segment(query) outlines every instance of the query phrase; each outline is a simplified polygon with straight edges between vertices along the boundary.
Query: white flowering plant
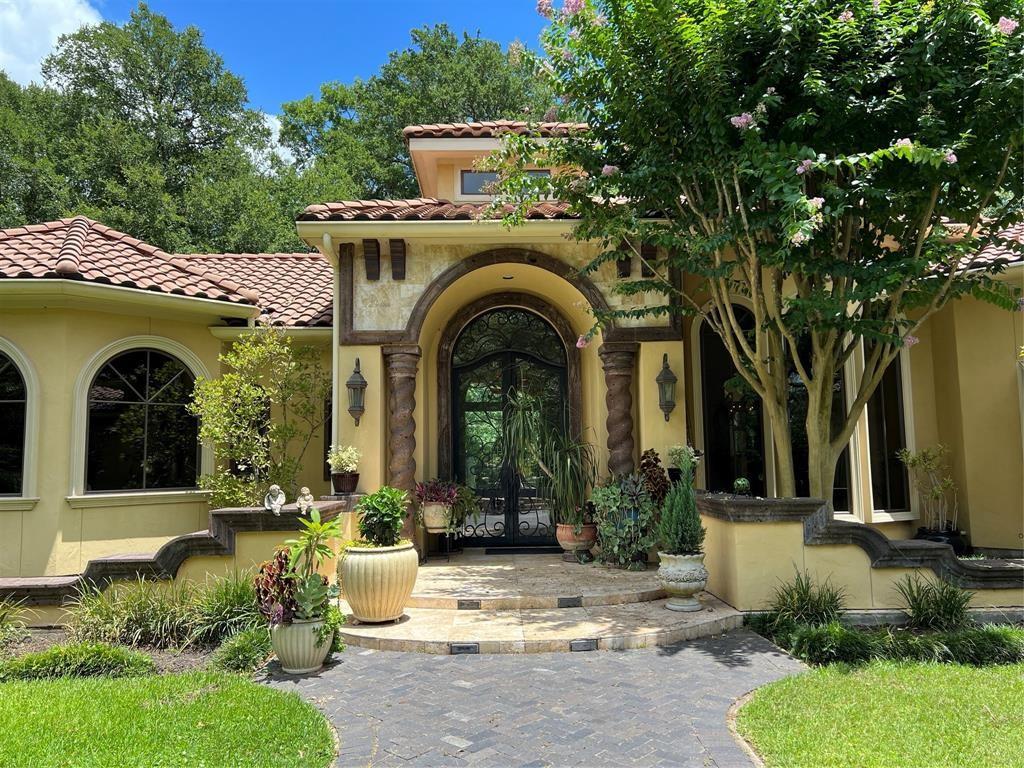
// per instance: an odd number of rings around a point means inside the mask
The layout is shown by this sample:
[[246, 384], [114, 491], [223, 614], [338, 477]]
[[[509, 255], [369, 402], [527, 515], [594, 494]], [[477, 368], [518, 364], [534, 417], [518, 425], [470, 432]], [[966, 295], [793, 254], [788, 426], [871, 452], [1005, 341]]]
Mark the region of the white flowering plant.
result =
[[355, 446], [347, 445], [330, 445], [326, 459], [333, 473], [352, 473], [357, 471], [359, 462], [361, 459], [361, 453]]
[[[517, 226], [542, 199], [565, 200], [576, 217], [575, 238], [605, 246], [580, 274], [608, 273], [625, 256], [643, 267], [617, 280], [615, 291], [631, 299], [626, 309], [594, 309], [595, 319], [611, 329], [620, 320], [688, 314], [705, 322], [720, 336], [738, 374], [761, 400], [775, 446], [777, 494], [795, 496], [794, 440], [805, 442], [810, 496], [831, 499], [837, 462], [888, 366], [935, 312], [965, 294], [1014, 310], [1020, 288], [994, 278], [1007, 262], [978, 256], [990, 244], [1003, 253], [1024, 253], [1009, 228], [1023, 219], [1021, 105], [1024, 101], [1024, 4], [1019, 0], [921, 3], [917, 0], [714, 0], [674, 0], [638, 4], [627, 0], [541, 0], [537, 9], [549, 20], [537, 69], [561, 98], [560, 119], [586, 122], [551, 138], [537, 134], [507, 135], [487, 166], [498, 174], [492, 212]], [[843, 400], [835, 397], [844, 364], [856, 355], [861, 361]], [[806, 418], [794, 417], [789, 401], [806, 397]], [[735, 296], [744, 296], [750, 317], [734, 308]], [[556, 170], [549, 177], [527, 173], [538, 166]]]

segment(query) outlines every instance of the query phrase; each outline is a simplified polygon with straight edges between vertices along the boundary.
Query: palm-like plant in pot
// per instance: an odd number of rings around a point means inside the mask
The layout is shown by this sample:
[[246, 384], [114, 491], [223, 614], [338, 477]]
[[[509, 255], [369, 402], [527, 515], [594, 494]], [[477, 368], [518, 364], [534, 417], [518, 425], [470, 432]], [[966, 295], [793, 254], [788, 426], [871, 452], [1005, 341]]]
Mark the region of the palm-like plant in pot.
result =
[[703, 543], [705, 534], [696, 505], [693, 484], [693, 469], [690, 456], [686, 455], [682, 460], [682, 478], [671, 486], [664, 503], [658, 527], [660, 541], [658, 578], [669, 597], [665, 607], [677, 611], [696, 611], [702, 608], [696, 595], [706, 588], [708, 573], [704, 565]]
[[272, 559], [262, 564], [254, 580], [260, 611], [270, 622], [272, 645], [284, 671], [291, 674], [305, 674], [318, 670], [334, 645], [335, 634], [344, 619], [337, 607], [330, 604], [337, 591], [318, 570], [325, 560], [334, 555], [328, 541], [342, 537], [342, 531], [336, 519], [323, 521], [318, 510], [312, 509], [309, 519], [297, 518], [303, 527], [297, 538], [286, 542], [287, 547], [279, 548]]
[[349, 544], [339, 565], [339, 573], [343, 592], [353, 617], [360, 622], [376, 623], [396, 620], [401, 618], [416, 581], [418, 566], [418, 555], [411, 541], [399, 540], [409, 501], [407, 491], [385, 486], [361, 499], [355, 508], [359, 516], [359, 529], [362, 540]]
[[553, 521], [556, 525], [556, 539], [565, 552], [564, 560], [584, 562], [592, 559], [590, 552], [597, 540], [597, 529], [593, 521], [587, 501], [587, 493], [597, 479], [597, 465], [592, 444], [553, 426], [545, 420], [536, 398], [522, 392], [514, 392], [510, 398], [508, 427], [506, 438], [520, 474], [528, 476], [539, 470], [538, 489], [548, 503]]

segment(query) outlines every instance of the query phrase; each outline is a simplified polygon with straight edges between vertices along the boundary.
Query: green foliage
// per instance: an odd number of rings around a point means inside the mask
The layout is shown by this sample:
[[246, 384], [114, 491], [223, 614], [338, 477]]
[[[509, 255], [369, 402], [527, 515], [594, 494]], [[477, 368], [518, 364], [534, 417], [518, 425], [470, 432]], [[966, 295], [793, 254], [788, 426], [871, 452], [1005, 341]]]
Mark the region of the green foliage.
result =
[[214, 653], [210, 662], [213, 668], [227, 672], [250, 673], [260, 669], [266, 662], [272, 653], [272, 649], [269, 629], [264, 625], [244, 630], [233, 635], [223, 642]]
[[360, 515], [359, 524], [360, 534], [363, 540], [375, 547], [388, 547], [397, 545], [405, 518], [409, 499], [406, 491], [387, 486], [383, 486], [376, 491], [363, 497], [357, 504], [356, 511]]
[[905, 605], [910, 618], [910, 626], [926, 629], [951, 630], [967, 626], [972, 623], [968, 610], [973, 593], [962, 589], [943, 580], [926, 580], [916, 573], [912, 576], [908, 575], [898, 581], [895, 588]]
[[201, 585], [153, 580], [141, 578], [134, 582], [116, 583], [104, 590], [93, 586], [83, 588], [70, 604], [66, 626], [69, 636], [74, 640], [159, 648], [182, 648], [192, 644], [208, 646], [217, 644], [233, 634], [262, 624], [251, 579], [244, 573], [211, 579]]
[[897, 457], [905, 466], [913, 479], [915, 490], [921, 502], [923, 522], [928, 529], [936, 531], [956, 530], [958, 506], [957, 501], [957, 490], [946, 463], [947, 448], [940, 443], [933, 447], [923, 449], [917, 452], [904, 448], [897, 451]]
[[0, 599], [0, 655], [7, 648], [24, 637], [26, 633], [23, 617], [22, 602], [6, 599]]
[[705, 533], [696, 504], [693, 485], [693, 468], [688, 457], [684, 455], [681, 460], [682, 479], [670, 486], [658, 523], [658, 533], [662, 549], [666, 554], [699, 554], [702, 550]]
[[205, 585], [195, 591], [193, 608], [195, 617], [189, 642], [204, 645], [216, 645], [239, 633], [263, 626], [264, 622], [259, 610], [251, 574], [247, 572], [236, 573], [220, 578], [208, 579]]
[[352, 473], [357, 471], [359, 462], [361, 458], [361, 452], [353, 445], [344, 446], [332, 444], [329, 448], [327, 455], [327, 460], [332, 472], [345, 473]]
[[15, 680], [33, 680], [68, 677], [132, 677], [152, 674], [156, 671], [152, 658], [142, 653], [124, 648], [98, 643], [77, 643], [53, 646], [49, 649], [0, 662], [0, 683]]
[[667, 473], [656, 450], [652, 448], [642, 452], [638, 472], [643, 478], [648, 494], [659, 509], [664, 503], [670, 485]]
[[201, 487], [211, 491], [211, 506], [258, 506], [270, 484], [279, 484], [290, 498], [296, 498], [298, 473], [307, 450], [315, 434], [325, 423], [324, 402], [330, 388], [329, 372], [322, 366], [320, 349], [309, 346], [296, 346], [281, 328], [264, 325], [240, 337], [219, 359], [226, 370], [216, 379], [196, 379], [190, 410], [200, 418], [200, 440], [214, 443], [221, 461], [234, 463], [233, 469], [200, 478]]
[[342, 652], [346, 648], [338, 630], [345, 624], [346, 620], [345, 616], [336, 605], [329, 605], [322, 617], [323, 622], [317, 631], [317, 646], [322, 646], [324, 642], [332, 642], [332, 652]]
[[842, 588], [832, 586], [828, 580], [819, 585], [814, 583], [809, 573], [796, 570], [793, 581], [779, 585], [775, 591], [768, 611], [774, 622], [806, 623], [815, 626], [822, 625], [837, 621], [841, 618], [845, 603], [845, 592]]
[[551, 90], [535, 74], [532, 62], [517, 43], [503, 51], [498, 43], [475, 36], [454, 34], [446, 24], [413, 29], [411, 47], [392, 53], [376, 75], [350, 84], [328, 83], [321, 86], [319, 100], [311, 96], [283, 105], [281, 142], [295, 154], [301, 166], [331, 176], [343, 175], [357, 185], [361, 196], [371, 198], [408, 198], [420, 195], [401, 129], [412, 124], [524, 118], [528, 114], [538, 119], [554, 102]]
[[123, 679], [100, 678], [44, 680], [5, 683], [0, 701], [0, 764], [8, 768], [59, 768], [63, 766], [230, 766], [234, 768], [266, 768], [270, 763], [281, 768], [324, 768], [334, 761], [334, 742], [329, 724], [316, 708], [293, 692], [286, 693], [234, 674], [205, 671]]
[[597, 480], [597, 462], [593, 447], [589, 442], [568, 434], [560, 424], [550, 424], [544, 418], [537, 398], [523, 391], [515, 391], [510, 395], [508, 410], [508, 426], [505, 439], [520, 473], [525, 477], [536, 477], [538, 490], [548, 502], [554, 523], [574, 525], [578, 529], [586, 520], [587, 493]]
[[[1019, 253], [1022, 246], [1001, 234], [1024, 217], [1024, 178], [1013, 172], [1024, 161], [1019, 106], [1024, 100], [1024, 34], [1005, 34], [995, 25], [1001, 15], [1021, 19], [1021, 0], [989, 0], [977, 3], [854, 0], [841, 6], [810, 0], [671, 0], [638, 3], [621, 0], [597, 0], [572, 13], [556, 13], [543, 38], [547, 83], [589, 126], [589, 131], [541, 142], [536, 136], [509, 136], [488, 165], [502, 176], [493, 210], [519, 225], [531, 205], [545, 197], [567, 201], [579, 219], [574, 236], [605, 246], [582, 273], [606, 272], [623, 251], [642, 259], [641, 242], [660, 247], [639, 278], [619, 281], [615, 291], [631, 299], [627, 308], [598, 313], [597, 323], [682, 313], [701, 316], [724, 340], [739, 376], [760, 397], [775, 440], [779, 496], [796, 494], [788, 402], [792, 377], [806, 393], [807, 474], [811, 495], [831, 499], [836, 462], [886, 368], [924, 322], [948, 302], [967, 294], [1011, 310], [1019, 288], [993, 278], [1004, 265], [976, 258], [982, 247], [995, 242]], [[850, 388], [833, 429], [834, 378], [855, 353], [865, 361]], [[731, 305], [737, 294], [750, 300], [754, 332], [738, 323]], [[547, 177], [526, 174], [532, 164], [566, 170]], [[686, 274], [693, 287], [684, 293], [671, 280], [672, 272]], [[954, 237], [950, 221], [966, 225]]]
[[799, 624], [788, 637], [787, 650], [795, 656], [810, 664], [817, 665], [836, 663], [859, 664], [882, 656], [881, 635], [850, 628], [837, 621], [830, 621], [822, 624]]
[[647, 491], [642, 478], [635, 473], [595, 488], [591, 494], [600, 545], [600, 558], [603, 562], [613, 564], [633, 570], [643, 570], [646, 566], [646, 554], [654, 542], [652, 530], [656, 508]]

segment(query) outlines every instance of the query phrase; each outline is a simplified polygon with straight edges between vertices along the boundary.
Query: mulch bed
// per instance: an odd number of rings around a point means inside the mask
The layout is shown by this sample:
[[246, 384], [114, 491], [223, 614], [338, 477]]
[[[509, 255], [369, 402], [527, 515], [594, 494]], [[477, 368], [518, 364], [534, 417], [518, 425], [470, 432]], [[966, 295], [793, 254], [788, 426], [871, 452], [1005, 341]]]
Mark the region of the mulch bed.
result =
[[[139, 648], [138, 650], [151, 656], [159, 674], [166, 674], [186, 672], [206, 667], [213, 650], [200, 648], [192, 648], [184, 650], [161, 650], [149, 648]], [[67, 633], [61, 629], [29, 629], [25, 638], [5, 649], [4, 656], [20, 656], [44, 650], [55, 645], [68, 642]]]

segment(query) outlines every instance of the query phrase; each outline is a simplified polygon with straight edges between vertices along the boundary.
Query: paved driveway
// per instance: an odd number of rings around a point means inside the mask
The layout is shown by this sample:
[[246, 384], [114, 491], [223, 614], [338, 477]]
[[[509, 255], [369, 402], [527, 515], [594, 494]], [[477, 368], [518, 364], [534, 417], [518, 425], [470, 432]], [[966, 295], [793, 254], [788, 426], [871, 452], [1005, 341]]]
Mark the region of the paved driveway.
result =
[[503, 768], [534, 766], [750, 766], [750, 761], [731, 736], [726, 723], [727, 710], [738, 697], [763, 684], [804, 669], [802, 665], [746, 629], [720, 636], [659, 648], [639, 650], [515, 655], [440, 656], [350, 648], [318, 676], [301, 679], [271, 673], [267, 682], [283, 690], [296, 691], [322, 709], [335, 725], [341, 744], [338, 766], [493, 766]]

